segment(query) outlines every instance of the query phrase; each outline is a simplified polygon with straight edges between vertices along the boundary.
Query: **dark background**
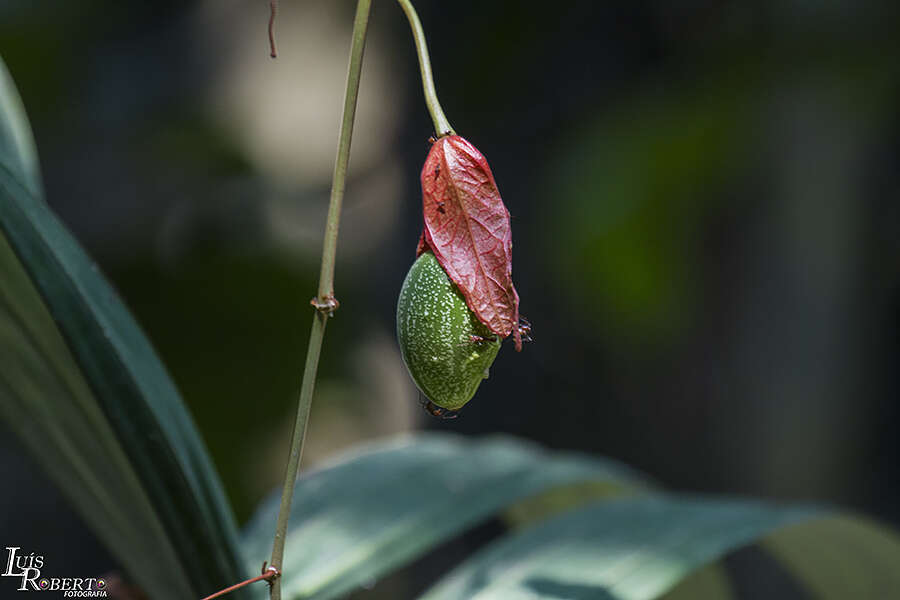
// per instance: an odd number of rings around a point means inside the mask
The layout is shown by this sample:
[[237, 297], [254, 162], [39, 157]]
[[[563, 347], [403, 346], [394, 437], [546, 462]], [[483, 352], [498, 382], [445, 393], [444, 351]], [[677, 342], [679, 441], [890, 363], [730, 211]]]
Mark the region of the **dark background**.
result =
[[[564, 448], [617, 457], [674, 489], [836, 503], [900, 524], [898, 361], [900, 353], [900, 40], [897, 2], [645, 2], [419, 1], [441, 101], [453, 126], [487, 156], [513, 218], [515, 281], [537, 340], [518, 355], [506, 346], [478, 394], [456, 421], [438, 422], [422, 412], [393, 340], [395, 297], [413, 257], [421, 221], [418, 176], [432, 131], [422, 97], [413, 45], [401, 10], [388, 0], [374, 5], [339, 250], [336, 291], [342, 307], [328, 328], [305, 460], [306, 465], [359, 440], [423, 427], [475, 434], [503, 431]], [[268, 59], [266, 1], [0, 0], [0, 51], [19, 88], [35, 132], [49, 202], [106, 272], [162, 356], [204, 434], [241, 523], [280, 478], [311, 315], [347, 60], [353, 3], [322, 0], [283, 2], [277, 28], [281, 58]], [[2, 544], [40, 547], [63, 572], [99, 572], [114, 566], [5, 430], [0, 442]]]

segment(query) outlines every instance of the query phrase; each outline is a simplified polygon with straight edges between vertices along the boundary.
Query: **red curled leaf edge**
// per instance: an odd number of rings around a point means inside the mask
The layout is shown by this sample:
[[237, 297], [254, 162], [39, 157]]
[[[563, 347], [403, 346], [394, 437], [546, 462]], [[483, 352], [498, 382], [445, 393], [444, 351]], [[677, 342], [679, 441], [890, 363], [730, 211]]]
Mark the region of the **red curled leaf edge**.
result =
[[441, 137], [432, 146], [421, 172], [424, 226], [417, 250], [417, 256], [430, 249], [444, 270], [461, 292], [468, 306], [480, 321], [502, 339], [513, 333], [516, 350], [520, 352], [522, 345], [519, 327], [519, 298], [512, 281], [512, 242], [509, 212], [503, 202], [486, 158], [470, 143], [459, 135]]

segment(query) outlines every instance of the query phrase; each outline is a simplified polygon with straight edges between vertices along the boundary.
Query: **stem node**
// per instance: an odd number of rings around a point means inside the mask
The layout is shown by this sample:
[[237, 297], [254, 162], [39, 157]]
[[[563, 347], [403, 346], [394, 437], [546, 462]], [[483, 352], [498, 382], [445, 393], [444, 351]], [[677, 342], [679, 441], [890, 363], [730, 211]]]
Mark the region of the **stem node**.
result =
[[315, 297], [310, 300], [310, 304], [320, 313], [328, 317], [333, 317], [335, 311], [339, 308], [340, 304], [333, 294], [330, 294], [324, 297]]
[[218, 591], [213, 594], [206, 597], [202, 600], [212, 600], [221, 597], [258, 581], [266, 581], [271, 588], [273, 582], [282, 574], [278, 570], [270, 566], [267, 570], [264, 563], [261, 575], [251, 578], [229, 587]]
[[280, 578], [282, 574], [280, 570], [273, 566], [265, 567], [265, 562], [264, 562], [262, 574], [266, 580], [269, 583], [270, 587], [276, 579]]

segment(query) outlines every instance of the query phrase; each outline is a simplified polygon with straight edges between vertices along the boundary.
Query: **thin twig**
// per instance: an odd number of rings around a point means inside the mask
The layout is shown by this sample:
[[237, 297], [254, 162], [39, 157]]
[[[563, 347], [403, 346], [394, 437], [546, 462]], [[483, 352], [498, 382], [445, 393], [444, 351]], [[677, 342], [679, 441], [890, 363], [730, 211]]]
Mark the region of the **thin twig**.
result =
[[277, 58], [277, 52], [274, 33], [274, 26], [278, 8], [278, 0], [270, 0], [270, 16], [268, 24], [268, 34], [270, 46], [270, 54], [271, 58]]
[[279, 572], [271, 567], [262, 574], [219, 591], [202, 599], [203, 600], [211, 600], [225, 595], [231, 592], [256, 582], [265, 580], [270, 582], [277, 578], [280, 574]]
[[[280, 571], [283, 565], [284, 551], [293, 495], [298, 473], [324, 333], [327, 320], [333, 313], [338, 304], [334, 296], [333, 283], [338, 231], [359, 88], [361, 68], [370, 12], [371, 0], [359, 0], [354, 21], [344, 105], [328, 213], [324, 238], [318, 295], [312, 301], [316, 311], [313, 319], [288, 461], [286, 468], [270, 563], [272, 567]], [[281, 577], [273, 579], [270, 591], [270, 600], [281, 600]]]

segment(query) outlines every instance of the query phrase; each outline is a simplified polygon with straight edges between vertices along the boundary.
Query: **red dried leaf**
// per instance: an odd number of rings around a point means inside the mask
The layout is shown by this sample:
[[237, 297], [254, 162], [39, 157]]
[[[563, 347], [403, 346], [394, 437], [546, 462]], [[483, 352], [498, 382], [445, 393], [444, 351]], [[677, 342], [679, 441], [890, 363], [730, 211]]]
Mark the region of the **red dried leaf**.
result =
[[421, 173], [423, 197], [424, 230], [417, 249], [417, 255], [430, 248], [446, 273], [462, 293], [469, 307], [481, 322], [503, 339], [513, 333], [517, 350], [521, 349], [518, 308], [519, 299], [511, 278], [512, 243], [509, 212], [504, 205], [488, 163], [479, 151], [461, 136], [442, 137], [433, 144]]

